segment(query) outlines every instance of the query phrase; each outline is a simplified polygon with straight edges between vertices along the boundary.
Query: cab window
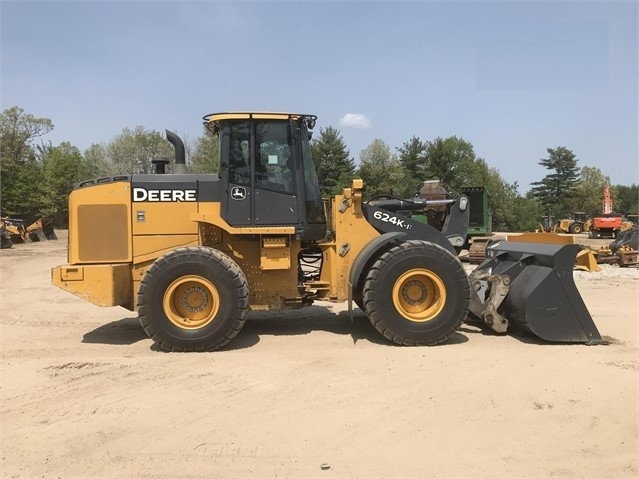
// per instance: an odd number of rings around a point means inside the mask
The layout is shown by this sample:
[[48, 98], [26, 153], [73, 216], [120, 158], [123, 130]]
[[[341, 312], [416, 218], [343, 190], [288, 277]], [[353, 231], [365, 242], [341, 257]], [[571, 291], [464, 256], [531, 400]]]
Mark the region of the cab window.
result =
[[258, 188], [295, 195], [294, 183], [294, 163], [291, 149], [290, 130], [288, 123], [263, 121], [255, 123], [255, 186]]
[[234, 184], [250, 186], [250, 148], [249, 144], [250, 138], [250, 122], [238, 122], [231, 125], [230, 140], [229, 169], [229, 182]]

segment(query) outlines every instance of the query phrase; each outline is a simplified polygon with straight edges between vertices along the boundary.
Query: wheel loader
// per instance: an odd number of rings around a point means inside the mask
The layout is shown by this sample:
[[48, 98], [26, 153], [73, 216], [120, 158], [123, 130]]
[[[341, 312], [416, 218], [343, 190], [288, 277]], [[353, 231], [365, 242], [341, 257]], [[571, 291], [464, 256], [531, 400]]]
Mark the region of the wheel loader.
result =
[[52, 269], [52, 283], [99, 306], [119, 306], [138, 311], [139, 321], [149, 337], [163, 349], [174, 351], [211, 351], [223, 347], [239, 333], [250, 310], [274, 310], [307, 306], [316, 300], [348, 301], [349, 311], [358, 305], [381, 335], [400, 345], [433, 345], [445, 342], [468, 316], [471, 305], [473, 316], [496, 331], [506, 331], [509, 321], [551, 341], [597, 343], [601, 338], [564, 264], [573, 251], [555, 246], [542, 251], [539, 245], [494, 244], [486, 269], [478, 268], [476, 277], [468, 277], [455, 252], [464, 244], [468, 225], [468, 201], [466, 196], [448, 200], [446, 220], [440, 229], [363, 201], [363, 180], [356, 179], [339, 195], [323, 202], [311, 155], [310, 138], [317, 116], [307, 114], [234, 112], [205, 115], [204, 124], [220, 138], [219, 174], [190, 174], [186, 171], [184, 145], [177, 135], [167, 131], [167, 139], [175, 148], [175, 163], [172, 174], [163, 174], [168, 160], [154, 160], [157, 173], [126, 175], [93, 179], [78, 183], [69, 196], [69, 230], [68, 263]]

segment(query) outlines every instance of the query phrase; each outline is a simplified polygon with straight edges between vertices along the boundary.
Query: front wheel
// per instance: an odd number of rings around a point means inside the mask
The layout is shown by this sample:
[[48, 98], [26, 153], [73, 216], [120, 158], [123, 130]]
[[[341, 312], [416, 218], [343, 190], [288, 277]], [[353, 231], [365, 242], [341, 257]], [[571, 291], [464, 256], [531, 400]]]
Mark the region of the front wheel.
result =
[[171, 351], [210, 351], [218, 349], [228, 343], [240, 330], [245, 322], [249, 306], [249, 293], [246, 278], [237, 264], [228, 256], [216, 250], [204, 247], [187, 247], [177, 249], [157, 259], [144, 275], [141, 281], [138, 293], [139, 319], [147, 335], [163, 349]]
[[470, 282], [459, 260], [445, 249], [433, 243], [422, 241], [408, 241], [392, 248], [380, 257], [373, 265], [367, 275], [363, 293], [364, 309], [375, 328], [388, 339], [400, 345], [434, 345], [445, 341], [453, 334], [467, 315], [470, 302]]

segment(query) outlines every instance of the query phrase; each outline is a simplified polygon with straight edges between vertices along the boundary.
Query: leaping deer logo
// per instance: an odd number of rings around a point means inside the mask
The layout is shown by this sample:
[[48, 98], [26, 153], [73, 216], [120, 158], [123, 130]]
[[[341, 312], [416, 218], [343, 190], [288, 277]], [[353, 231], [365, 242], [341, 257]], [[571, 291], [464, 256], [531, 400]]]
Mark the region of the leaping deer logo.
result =
[[241, 187], [233, 187], [231, 193], [232, 200], [233, 199], [238, 200], [242, 200], [246, 198], [246, 192], [245, 188]]

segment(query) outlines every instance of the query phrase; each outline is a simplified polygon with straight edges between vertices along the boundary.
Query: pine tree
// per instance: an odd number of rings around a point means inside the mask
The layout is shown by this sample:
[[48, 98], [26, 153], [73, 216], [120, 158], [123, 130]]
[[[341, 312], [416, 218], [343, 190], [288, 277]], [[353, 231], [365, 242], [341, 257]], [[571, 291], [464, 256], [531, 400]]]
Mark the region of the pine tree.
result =
[[350, 184], [351, 180], [354, 176], [355, 167], [354, 162], [338, 130], [330, 126], [320, 130], [318, 138], [312, 142], [311, 147], [312, 155], [321, 190], [322, 196], [328, 196], [341, 193], [342, 189]]
[[572, 151], [562, 146], [555, 148], [547, 148], [548, 158], [542, 158], [539, 162], [540, 165], [551, 171], [541, 181], [530, 183], [534, 187], [530, 190], [534, 196], [539, 199], [546, 210], [550, 210], [556, 218], [567, 216], [570, 212], [570, 201], [574, 194], [580, 177], [576, 157]]
[[426, 155], [427, 144], [423, 142], [417, 137], [413, 136], [411, 139], [403, 143], [402, 147], [397, 148], [399, 155], [399, 160], [404, 169], [407, 173], [407, 177], [409, 184], [408, 189], [418, 192], [424, 180], [428, 179], [427, 167], [428, 163]]

